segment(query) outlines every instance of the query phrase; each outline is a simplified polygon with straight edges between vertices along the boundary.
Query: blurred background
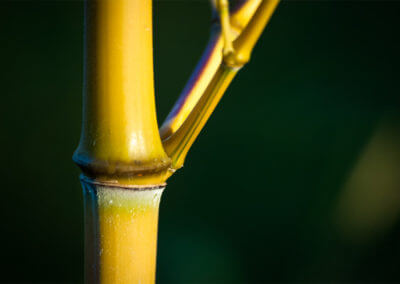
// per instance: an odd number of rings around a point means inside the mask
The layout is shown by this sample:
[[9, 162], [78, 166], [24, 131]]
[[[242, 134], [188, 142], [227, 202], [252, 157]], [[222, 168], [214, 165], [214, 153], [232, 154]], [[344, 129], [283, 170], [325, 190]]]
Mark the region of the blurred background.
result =
[[[275, 282], [400, 282], [400, 169], [399, 56], [400, 1], [282, 1], [255, 50], [251, 62], [239, 73], [189, 154], [184, 168], [170, 179], [161, 204], [160, 215], [157, 273], [158, 283], [252, 283]], [[72, 163], [71, 156], [79, 140], [81, 115], [83, 3], [79, 1], [2, 1], [0, 5], [1, 119], [1, 172], [0, 241], [1, 245], [0, 280], [6, 282], [83, 282], [83, 210], [78, 168]], [[154, 3], [155, 59], [155, 84], [159, 124], [164, 119], [187, 80], [208, 39], [210, 12], [208, 1], [185, 1], [159, 0]]]

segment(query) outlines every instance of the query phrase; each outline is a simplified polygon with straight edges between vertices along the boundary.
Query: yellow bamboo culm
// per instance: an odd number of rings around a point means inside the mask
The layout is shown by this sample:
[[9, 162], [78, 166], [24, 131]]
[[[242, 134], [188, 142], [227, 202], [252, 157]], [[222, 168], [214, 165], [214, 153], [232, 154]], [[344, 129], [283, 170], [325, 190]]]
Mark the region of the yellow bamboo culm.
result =
[[153, 79], [152, 1], [136, 0], [87, 0], [85, 18], [85, 57], [86, 61], [83, 109], [83, 126], [80, 144], [74, 156], [75, 161], [80, 165], [86, 175], [107, 181], [112, 180], [117, 183], [128, 184], [154, 184], [163, 183], [170, 164], [170, 160], [165, 153], [160, 138], [156, 118]]
[[100, 222], [99, 226], [100, 244], [101, 249], [100, 260], [100, 283], [154, 283], [155, 279], [156, 252], [157, 234], [158, 210], [162, 189], [156, 189], [131, 192], [132, 190], [103, 188], [100, 192], [99, 201], [99, 218]]
[[109, 185], [83, 177], [82, 184], [84, 189], [85, 211], [85, 283], [154, 283], [155, 277], [158, 211], [161, 195], [165, 185], [149, 187], [145, 186], [125, 186], [125, 187]]
[[158, 213], [159, 202], [163, 186], [169, 171], [170, 161], [163, 148], [159, 134], [155, 106], [153, 80], [152, 1], [138, 0], [86, 0], [85, 5], [85, 69], [83, 107], [83, 124], [80, 143], [74, 155], [74, 160], [83, 170], [82, 184], [85, 192], [85, 225], [85, 282], [106, 284], [123, 283], [137, 283], [150, 284], [155, 282], [155, 274]]
[[85, 60], [83, 102], [83, 122], [80, 142], [73, 158], [83, 171], [81, 178], [85, 199], [85, 283], [133, 283], [150, 284], [155, 282], [155, 275], [158, 211], [161, 195], [168, 177], [182, 166], [187, 153], [238, 71], [248, 61], [251, 51], [280, 0], [238, 0], [239, 5], [229, 12], [228, 0], [215, 0], [219, 22], [215, 22], [209, 45], [199, 65], [182, 95], [159, 131], [156, 116], [154, 93], [152, 22], [152, 0], [85, 0]]

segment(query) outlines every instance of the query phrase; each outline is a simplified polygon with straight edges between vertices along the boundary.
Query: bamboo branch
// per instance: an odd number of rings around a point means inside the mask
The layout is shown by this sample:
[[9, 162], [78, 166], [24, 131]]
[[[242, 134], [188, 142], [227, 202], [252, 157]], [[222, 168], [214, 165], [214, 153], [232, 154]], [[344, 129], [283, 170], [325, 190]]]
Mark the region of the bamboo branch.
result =
[[[164, 148], [168, 155], [172, 160], [172, 168], [175, 170], [183, 166], [184, 160], [190, 148], [226, 90], [232, 80], [241, 67], [248, 62], [251, 52], [277, 5], [280, 0], [263, 0], [258, 7], [253, 16], [233, 43], [233, 49], [229, 52], [223, 55], [223, 59], [218, 65], [217, 70], [211, 78], [210, 82], [205, 89], [200, 98], [188, 115], [179, 128], [163, 141]], [[222, 47], [219, 49], [222, 55]]]
[[224, 56], [228, 54], [233, 52], [233, 47], [232, 43], [233, 41], [233, 37], [230, 25], [229, 16], [229, 5], [228, 0], [217, 0], [217, 6], [216, 6], [219, 13], [220, 22], [223, 40], [224, 43], [223, 48], [223, 54]]
[[[160, 135], [162, 140], [166, 139], [178, 130], [195, 106], [212, 80], [223, 59], [222, 51], [224, 46], [220, 25], [216, 18], [212, 27], [209, 41], [206, 48], [193, 73], [184, 88], [179, 98], [168, 115], [160, 129]], [[248, 23], [260, 4], [262, 0], [239, 0], [232, 10], [230, 17], [230, 24], [233, 41]], [[212, 2], [214, 5], [216, 17], [217, 15], [217, 3]]]
[[238, 69], [221, 64], [203, 95], [183, 124], [172, 136], [163, 141], [165, 150], [168, 154], [172, 161], [172, 168], [176, 170], [183, 166], [183, 163], [187, 153], [205, 124], [226, 90], [229, 84], [237, 73]]
[[228, 66], [237, 67], [241, 67], [249, 61], [251, 53], [260, 36], [276, 8], [280, 0], [265, 0], [261, 2], [261, 3], [256, 12], [248, 24], [241, 33], [239, 37], [233, 42], [233, 51], [228, 54], [224, 55], [224, 61]]

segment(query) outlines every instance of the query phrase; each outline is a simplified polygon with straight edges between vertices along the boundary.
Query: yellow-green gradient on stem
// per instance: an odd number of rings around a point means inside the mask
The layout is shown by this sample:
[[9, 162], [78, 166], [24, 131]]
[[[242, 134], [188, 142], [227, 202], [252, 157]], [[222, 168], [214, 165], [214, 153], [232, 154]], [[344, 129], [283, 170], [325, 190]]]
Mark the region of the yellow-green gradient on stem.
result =
[[163, 149], [159, 135], [156, 117], [153, 80], [152, 6], [152, 1], [136, 0], [87, 0], [85, 6], [85, 67], [83, 113], [83, 126], [80, 144], [74, 156], [75, 161], [80, 165], [85, 173], [98, 179], [107, 180], [111, 178], [117, 182], [127, 184], [156, 184], [164, 182], [170, 161]]
[[85, 209], [85, 283], [113, 283], [155, 283], [155, 278], [157, 233], [159, 203], [164, 187], [162, 186], [152, 187], [138, 186], [122, 187], [95, 182], [83, 177], [82, 184], [84, 189]]

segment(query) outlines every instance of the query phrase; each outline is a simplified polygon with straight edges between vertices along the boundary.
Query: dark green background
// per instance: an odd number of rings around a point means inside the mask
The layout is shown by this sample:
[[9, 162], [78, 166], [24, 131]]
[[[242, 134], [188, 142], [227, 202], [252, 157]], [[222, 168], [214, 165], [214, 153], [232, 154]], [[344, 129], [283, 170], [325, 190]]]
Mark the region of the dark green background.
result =
[[[400, 282], [400, 183], [399, 54], [400, 2], [365, 1], [284, 1], [278, 8], [254, 52], [252, 60], [236, 78], [189, 154], [184, 168], [171, 178], [162, 200], [160, 214], [157, 279], [161, 282], [180, 283], [291, 282]], [[79, 139], [81, 110], [83, 5], [80, 1], [22, 2], [3, 1], [0, 5], [1, 160], [0, 253], [0, 281], [81, 282], [83, 277], [83, 210], [78, 168], [70, 160]], [[210, 13], [207, 1], [164, 1], [155, 1], [154, 17], [155, 35], [155, 84], [159, 122], [165, 117], [188, 77], [208, 39]], [[350, 182], [361, 163], [367, 168], [358, 175], [358, 187]]]

